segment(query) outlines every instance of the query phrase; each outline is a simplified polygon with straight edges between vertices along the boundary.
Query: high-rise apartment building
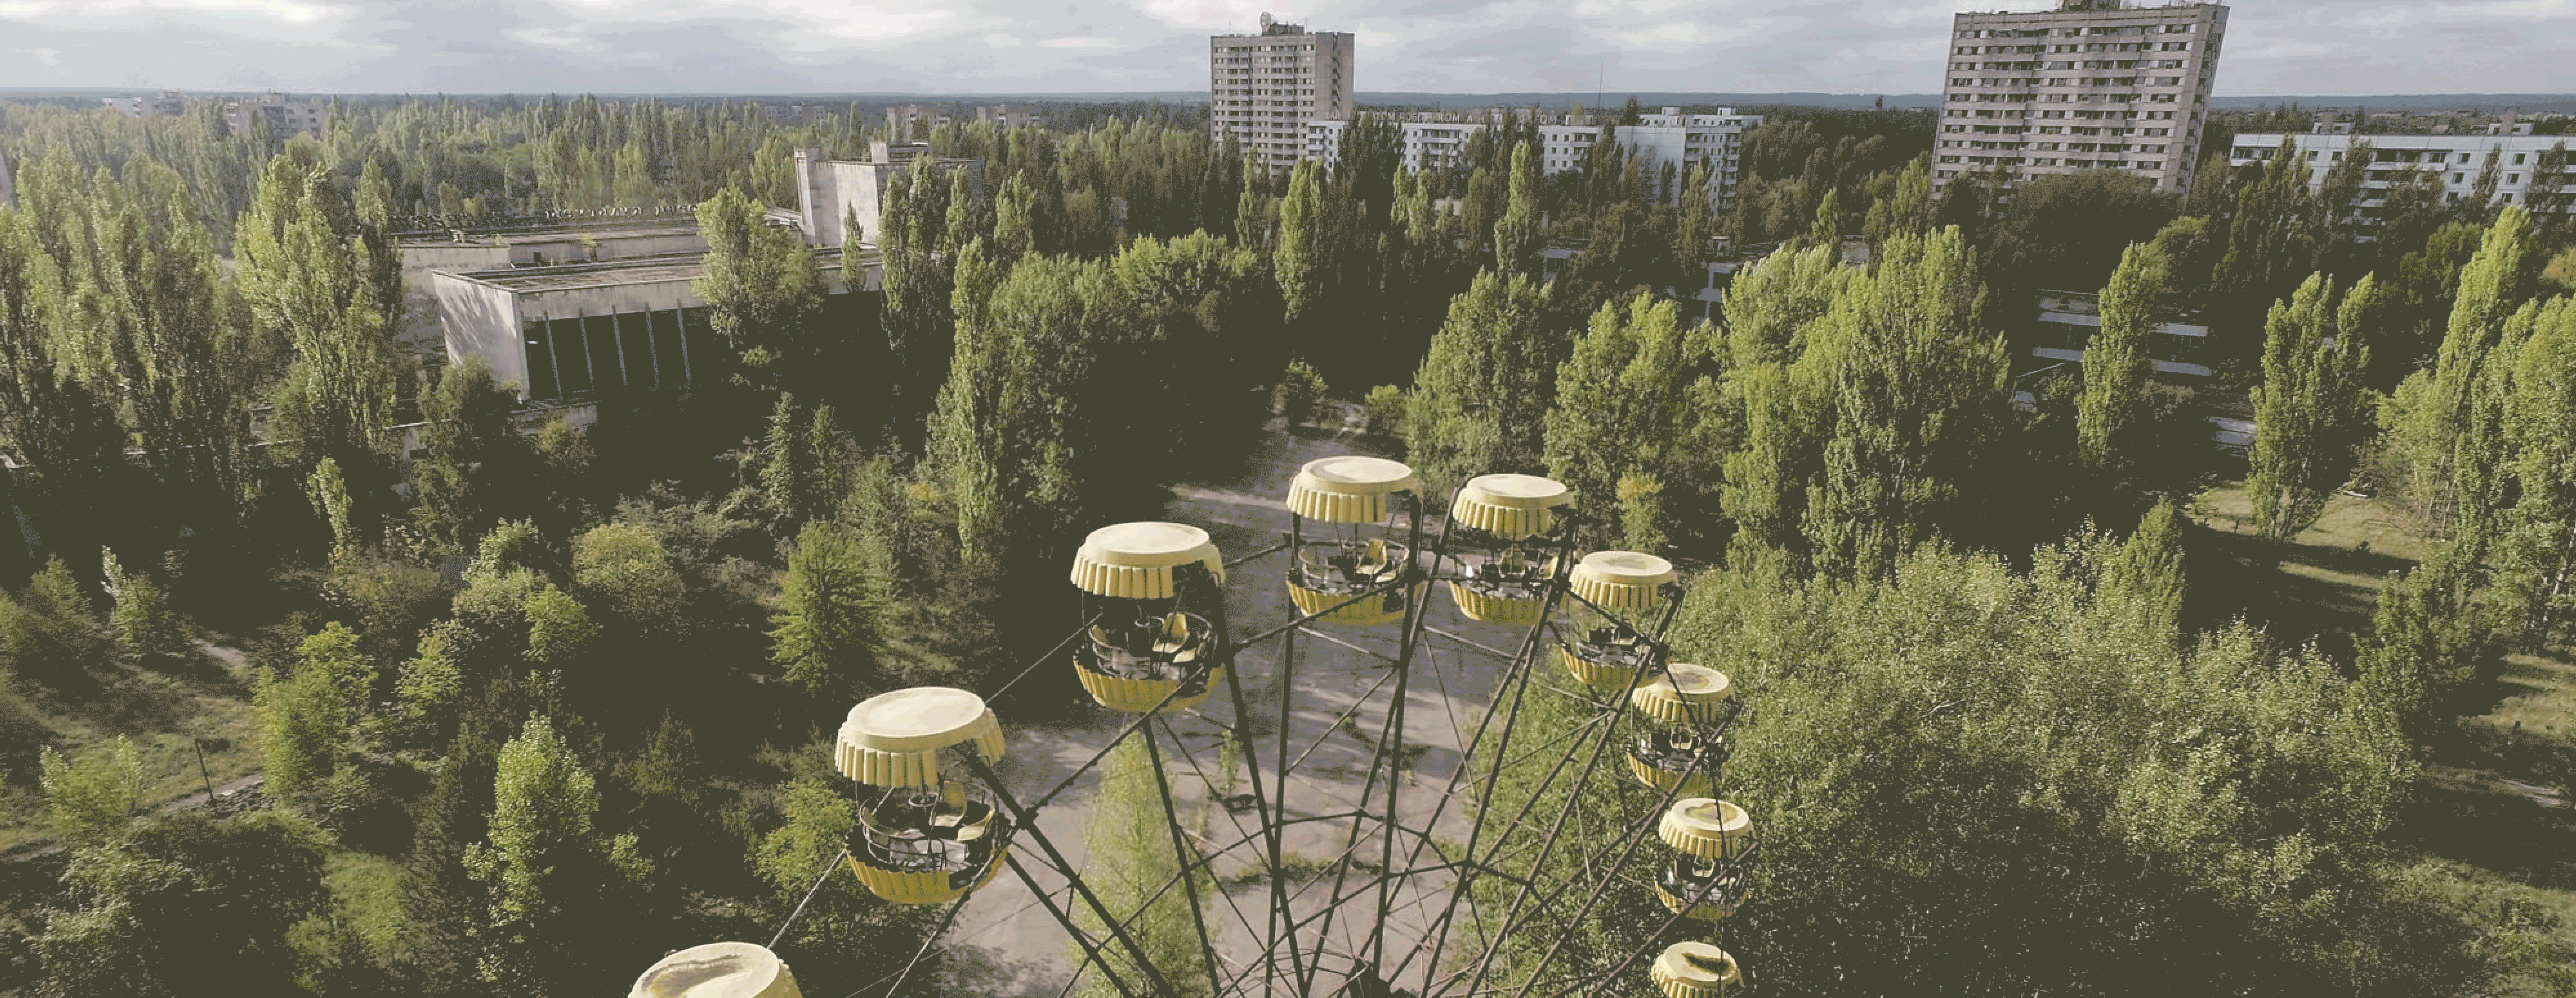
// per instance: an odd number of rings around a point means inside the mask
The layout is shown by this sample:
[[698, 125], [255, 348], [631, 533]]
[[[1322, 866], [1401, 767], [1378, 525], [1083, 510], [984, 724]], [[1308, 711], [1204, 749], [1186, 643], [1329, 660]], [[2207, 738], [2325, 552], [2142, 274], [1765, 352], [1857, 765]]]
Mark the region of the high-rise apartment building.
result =
[[2215, 2], [2133, 7], [2123, 0], [2062, 0], [2054, 11], [1956, 14], [1942, 109], [1935, 136], [1933, 179], [1936, 187], [1968, 174], [2000, 168], [2012, 182], [2087, 169], [2116, 169], [2151, 178], [2160, 190], [2187, 191], [2201, 156], [2200, 141], [2230, 8]]
[[329, 104], [316, 101], [295, 101], [272, 90], [258, 98], [241, 99], [228, 102], [224, 110], [225, 120], [235, 132], [264, 128], [278, 141], [283, 142], [300, 135], [320, 139], [327, 130], [330, 114]]
[[1355, 36], [1346, 32], [1309, 32], [1301, 25], [1275, 23], [1264, 13], [1260, 34], [1211, 37], [1211, 119], [1215, 138], [1233, 137], [1277, 172], [1291, 167], [1307, 150], [1309, 121], [1350, 119], [1355, 109]]

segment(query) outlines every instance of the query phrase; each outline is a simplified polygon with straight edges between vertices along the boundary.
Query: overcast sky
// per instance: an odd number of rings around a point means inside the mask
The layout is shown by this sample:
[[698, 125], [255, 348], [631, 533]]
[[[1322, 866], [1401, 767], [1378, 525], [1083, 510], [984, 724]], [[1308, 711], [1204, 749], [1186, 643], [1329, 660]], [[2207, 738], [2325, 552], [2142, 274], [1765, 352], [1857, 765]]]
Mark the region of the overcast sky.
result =
[[[1043, 92], [1204, 90], [1208, 34], [1254, 30], [1265, 0], [449, 0], [0, 0], [0, 85], [379, 92]], [[1924, 93], [1939, 90], [1950, 13], [1975, 9], [2046, 9], [2052, 0], [1768, 0], [1307, 0], [1296, 7], [1274, 0], [1279, 19], [1357, 34], [1361, 90], [1449, 92], [1592, 91], [1598, 72], [1607, 91]], [[2235, 6], [2216, 86], [2221, 95], [2449, 92], [2576, 92], [2576, 0], [2255, 0]]]

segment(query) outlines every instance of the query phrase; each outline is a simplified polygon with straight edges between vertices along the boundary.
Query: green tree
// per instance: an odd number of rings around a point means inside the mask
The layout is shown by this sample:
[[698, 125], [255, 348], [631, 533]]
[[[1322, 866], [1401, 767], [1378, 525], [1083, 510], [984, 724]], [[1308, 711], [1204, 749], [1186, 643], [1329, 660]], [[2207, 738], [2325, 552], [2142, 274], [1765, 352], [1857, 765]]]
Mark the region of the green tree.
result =
[[122, 736], [70, 758], [48, 745], [40, 757], [40, 783], [47, 813], [55, 833], [76, 849], [108, 842], [124, 837], [140, 798], [143, 776], [139, 755], [131, 742]]
[[1928, 538], [1936, 525], [1973, 525], [1978, 463], [1988, 457], [2008, 410], [2008, 362], [2002, 341], [1981, 325], [1980, 293], [1963, 239], [1955, 228], [1921, 238], [1890, 239], [1872, 273], [1852, 278], [1804, 334], [1804, 348], [1790, 364], [1736, 370], [1733, 383], [1742, 394], [1746, 422], [1743, 445], [1725, 460], [1724, 509], [1755, 541], [1791, 552], [1820, 574], [1844, 578], [1872, 578], [1892, 566], [1894, 557]]
[[103, 552], [104, 574], [113, 603], [110, 618], [120, 649], [133, 660], [146, 662], [175, 660], [195, 651], [185, 623], [170, 606], [168, 592], [147, 574], [125, 572], [111, 550]]
[[2288, 302], [2274, 305], [2268, 325], [2261, 384], [2251, 391], [2258, 431], [2249, 455], [2248, 487], [2257, 532], [2274, 542], [2287, 542], [2316, 522], [2332, 494], [2349, 480], [2372, 418], [2371, 397], [2364, 384], [2376, 291], [2373, 279], [2366, 277], [2343, 296], [2338, 309], [2333, 281], [2321, 274], [2311, 277]]
[[351, 225], [325, 170], [305, 167], [283, 154], [262, 175], [258, 200], [236, 227], [237, 285], [263, 340], [283, 347], [291, 358], [274, 396], [269, 436], [275, 450], [292, 463], [307, 466], [326, 457], [338, 460], [346, 474], [377, 467], [377, 445], [389, 424], [397, 384], [387, 318], [347, 241]]
[[1889, 238], [1901, 235], [1922, 235], [1932, 230], [1934, 202], [1928, 171], [1923, 161], [1918, 159], [1909, 163], [1898, 177], [1892, 196], [1872, 202], [1864, 227], [1864, 236], [1871, 247], [1882, 245]]
[[579, 670], [600, 637], [600, 627], [592, 620], [586, 607], [572, 595], [551, 584], [529, 598], [524, 608], [528, 623], [527, 660], [530, 667], [542, 673], [564, 673]]
[[124, 454], [128, 438], [106, 386], [82, 376], [61, 352], [55, 331], [67, 323], [63, 272], [41, 243], [41, 233], [14, 211], [0, 210], [0, 436], [21, 466], [42, 469], [38, 474], [15, 473], [11, 476], [34, 512], [47, 523], [48, 541], [70, 550], [96, 543], [118, 528], [116, 512], [133, 489]]
[[2504, 412], [2509, 470], [2516, 487], [2514, 504], [2503, 517], [2496, 581], [2513, 630], [2536, 648], [2548, 646], [2576, 603], [2570, 575], [2576, 575], [2576, 301], [2562, 296], [2538, 307], [2533, 316], [2533, 330], [2515, 355]]
[[1545, 416], [1544, 453], [1552, 477], [1568, 485], [1583, 509], [1601, 511], [1602, 539], [1625, 536], [1618, 499], [1622, 481], [1635, 474], [1654, 478], [1666, 473], [1667, 450], [1675, 445], [1683, 391], [1682, 336], [1676, 305], [1646, 291], [1625, 306], [1604, 304], [1557, 373], [1555, 405]]
[[[1204, 964], [1190, 898], [1183, 888], [1163, 889], [1194, 857], [1177, 856], [1154, 770], [1143, 743], [1133, 738], [1121, 740], [1102, 764], [1102, 783], [1083, 833], [1089, 852], [1084, 878], [1111, 914], [1125, 920], [1125, 929], [1151, 963], [1151, 969], [1181, 995], [1209, 994], [1222, 986], [1211, 980], [1203, 991]], [[1130, 988], [1147, 989], [1153, 980], [1123, 945], [1104, 946], [1102, 962]], [[1120, 993], [1104, 974], [1085, 975], [1077, 992], [1087, 998], [1109, 998]], [[1205, 898], [1216, 890], [1202, 866], [1188, 873], [1190, 890]], [[1095, 937], [1107, 938], [1097, 916], [1086, 907], [1076, 910], [1076, 921]]]
[[2435, 544], [2418, 566], [2382, 584], [2374, 610], [2373, 627], [2357, 658], [2362, 684], [2403, 726], [2410, 739], [2420, 742], [2439, 733], [2439, 720], [2452, 713], [2456, 698], [2489, 662], [2497, 634], [2492, 606], [2477, 599], [2484, 572], [2468, 554], [2468, 545], [2457, 539]]
[[2212, 275], [2211, 312], [2214, 324], [2231, 330], [2251, 330], [2261, 322], [2271, 304], [2287, 296], [2306, 275], [2316, 272], [2327, 236], [2325, 219], [2309, 190], [2310, 170], [2293, 137], [2285, 134], [2280, 146], [2265, 163], [2258, 178], [2241, 184], [2230, 216], [2225, 255]]
[[2431, 535], [2468, 538], [2472, 561], [2482, 557], [2487, 527], [2502, 504], [2483, 502], [2497, 483], [2499, 434], [2493, 421], [2501, 412], [2501, 381], [2488, 359], [2508, 345], [2507, 328], [2515, 310], [2515, 288], [2527, 249], [2528, 216], [2519, 205], [2506, 208], [2485, 236], [2481, 248], [2462, 271], [2456, 300], [2435, 366], [2408, 377], [2381, 413], [2385, 443], [2382, 473]]
[[1823, 246], [1802, 250], [1785, 246], [1738, 274], [1722, 304], [1724, 323], [1703, 325], [1693, 330], [1697, 350], [1724, 357], [1732, 368], [1749, 370], [1765, 364], [1787, 363], [1805, 351], [1801, 333], [1827, 310], [1855, 272], [1840, 267], [1835, 250]]
[[1300, 425], [1312, 419], [1325, 399], [1328, 388], [1319, 372], [1303, 358], [1290, 360], [1274, 393], [1274, 406], [1288, 425]]
[[422, 455], [414, 460], [415, 519], [434, 543], [449, 551], [462, 551], [490, 531], [497, 521], [523, 503], [524, 478], [532, 472], [528, 443], [516, 424], [517, 395], [510, 387], [494, 383], [482, 358], [469, 357], [445, 369], [433, 390], [423, 393]]
[[894, 567], [888, 551], [839, 522], [808, 521], [791, 555], [779, 613], [774, 617], [773, 659], [783, 667], [785, 681], [816, 696], [852, 694], [879, 672], [878, 656], [892, 627], [888, 587]]
[[[2519, 973], [2544, 990], [2568, 953], [2552, 918], [2514, 916], [2532, 897], [2518, 887], [2486, 888], [2405, 854], [2390, 838], [2415, 778], [2409, 746], [2379, 700], [2331, 664], [2240, 627], [2212, 635], [2185, 635], [2134, 604], [2139, 578], [2179, 586], [2151, 522], [2126, 546], [2086, 536], [2037, 551], [2026, 574], [1993, 557], [1918, 548], [1880, 585], [1801, 584], [1753, 562], [1698, 578], [1673, 632], [1678, 656], [1730, 662], [1726, 671], [1758, 712], [1735, 728], [1728, 797], [1748, 810], [1763, 843], [1758, 884], [1744, 912], [1728, 922], [1727, 947], [1763, 955], [1767, 987], [1807, 993], [1911, 993], [1935, 986], [2031, 993], [2128, 993], [2180, 984], [2197, 993], [2429, 995], [2512, 988]], [[1663, 915], [1650, 890], [1615, 883], [1597, 916], [1540, 931], [1498, 984], [1518, 984], [1536, 950], [1566, 939], [1565, 974], [1602, 966], [1639, 947], [1635, 925]], [[1543, 767], [1505, 776], [1488, 807], [1636, 811], [1607, 780], [1571, 800], [1539, 787]], [[1524, 724], [1593, 717], [1591, 705], [1535, 690]], [[1537, 822], [1492, 839], [1497, 854], [1513, 855], [1545, 829]], [[1577, 855], [1539, 878], [1591, 883]]]
[[[963, 283], [956, 303], [955, 352], [931, 427], [928, 461], [956, 512], [960, 550], [969, 565], [997, 565], [1013, 541], [1052, 538], [1066, 517], [1076, 514], [1082, 499], [1079, 463], [1098, 446], [1090, 434], [1097, 411], [1090, 403], [1106, 392], [1130, 387], [1106, 373], [1094, 383], [1096, 335], [1112, 293], [1105, 270], [1096, 264], [1061, 257], [1034, 257], [1024, 261], [988, 293], [970, 292]], [[965, 276], [989, 271], [979, 241], [960, 251], [956, 272]], [[1057, 386], [1087, 384], [1096, 390], [1072, 394]]]
[[337, 771], [348, 742], [349, 704], [328, 670], [307, 668], [282, 678], [264, 671], [254, 674], [253, 701], [259, 722], [259, 746], [263, 763], [264, 790], [274, 798], [301, 806], [310, 803], [309, 796]]
[[595, 782], [546, 718], [534, 718], [498, 753], [487, 842], [468, 847], [461, 862], [491, 898], [478, 972], [486, 982], [506, 993], [569, 994], [617, 968], [609, 962], [621, 948], [614, 926], [620, 923], [620, 901], [633, 895], [651, 870], [631, 834], [609, 835], [596, 830], [599, 801]]
[[71, 998], [162, 998], [239, 990], [276, 995], [296, 991], [296, 961], [287, 936], [294, 925], [330, 902], [322, 876], [328, 835], [303, 818], [275, 810], [256, 810], [226, 818], [184, 812], [141, 824], [122, 841], [75, 849], [63, 875], [58, 907], [40, 913], [41, 931], [29, 941], [43, 972], [43, 993]]
[[1542, 183], [1536, 148], [1524, 143], [1512, 152], [1507, 208], [1494, 224], [1495, 269], [1506, 277], [1537, 277], [1540, 267], [1539, 253], [1544, 244], [1540, 202]]
[[464, 678], [456, 662], [448, 653], [445, 634], [436, 627], [421, 636], [415, 655], [402, 666], [395, 690], [403, 734], [416, 744], [441, 745], [452, 735], [457, 711], [466, 692]]
[[[939, 907], [894, 905], [877, 898], [836, 867], [855, 830], [857, 809], [849, 799], [821, 780], [800, 779], [785, 785], [781, 803], [784, 823], [753, 842], [748, 864], [768, 889], [766, 908], [791, 927], [776, 945], [777, 952], [811, 980], [868, 980], [891, 975], [908, 965], [937, 926]], [[911, 968], [916, 974], [934, 971], [933, 964]], [[785, 917], [801, 903], [803, 912], [791, 921]], [[868, 946], [848, 945], [853, 938], [871, 940]]]
[[800, 383], [799, 375], [811, 373], [823, 345], [817, 323], [822, 308], [823, 282], [811, 251], [794, 230], [768, 225], [760, 204], [730, 187], [697, 207], [700, 232], [708, 242], [705, 271], [692, 287], [709, 304], [711, 325], [740, 356], [747, 376], [760, 387], [773, 389]]
[[1321, 160], [1301, 161], [1291, 173], [1286, 194], [1280, 203], [1277, 246], [1273, 253], [1274, 273], [1281, 289], [1287, 320], [1293, 324], [1312, 317], [1327, 291], [1327, 282], [1333, 263], [1327, 256], [1331, 249], [1331, 235], [1324, 230], [1328, 223]]
[[355, 551], [361, 538], [356, 532], [357, 525], [353, 518], [355, 502], [342, 471], [342, 466], [335, 457], [325, 456], [318, 460], [303, 484], [306, 495], [316, 512], [331, 529], [335, 553]]
[[623, 629], [641, 633], [670, 633], [684, 628], [688, 621], [686, 585], [654, 532], [641, 524], [613, 523], [596, 527], [575, 539], [572, 563], [573, 592], [585, 605], [597, 607]]
[[2145, 429], [2145, 390], [2154, 374], [2149, 349], [2161, 317], [2155, 312], [2168, 280], [2168, 262], [2152, 244], [2131, 244], [2100, 298], [2100, 327], [2085, 346], [2078, 426], [2079, 447], [2088, 462], [2104, 474], [2123, 475], [2129, 471], [2139, 444], [2132, 438]]
[[1545, 467], [1545, 417], [1555, 395], [1555, 377], [1567, 354], [1566, 343], [1546, 327], [1547, 295], [1532, 279], [1484, 271], [1450, 305], [1447, 320], [1434, 337], [1410, 393], [1404, 423], [1409, 461], [1435, 492], [1444, 492], [1476, 475], [1507, 472], [1535, 473]]

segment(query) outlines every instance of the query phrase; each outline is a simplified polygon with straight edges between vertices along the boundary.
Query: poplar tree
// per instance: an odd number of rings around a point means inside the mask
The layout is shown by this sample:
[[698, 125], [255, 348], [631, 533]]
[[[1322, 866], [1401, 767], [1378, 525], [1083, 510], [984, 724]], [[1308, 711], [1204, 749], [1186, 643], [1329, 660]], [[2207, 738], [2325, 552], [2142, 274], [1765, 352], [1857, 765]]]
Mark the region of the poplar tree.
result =
[[1742, 448], [1727, 457], [1723, 508], [1758, 542], [1790, 551], [1816, 573], [1837, 578], [1874, 578], [1940, 526], [1972, 524], [1979, 463], [1996, 440], [2009, 407], [2009, 362], [2002, 341], [1982, 327], [1980, 291], [1964, 240], [1953, 227], [1927, 236], [1891, 238], [1873, 272], [1849, 279], [1823, 315], [1809, 326], [1795, 361], [1736, 371], [1746, 419]]
[[1495, 267], [1502, 275], [1535, 278], [1540, 272], [1540, 252], [1544, 243], [1539, 204], [1542, 182], [1536, 151], [1530, 143], [1514, 147], [1511, 160], [1507, 207], [1494, 226]]
[[1527, 276], [1506, 276], [1490, 270], [1479, 273], [1471, 287], [1452, 300], [1446, 321], [1434, 338], [1408, 397], [1404, 426], [1409, 461], [1435, 492], [1443, 493], [1475, 475], [1509, 472], [1535, 473], [1545, 467], [1546, 415], [1555, 393], [1556, 372], [1564, 357], [1560, 340], [1546, 328], [1547, 294]]
[[2151, 244], [2131, 244], [2099, 298], [2100, 326], [2083, 350], [2083, 387], [2078, 406], [2078, 436], [2080, 453], [2099, 472], [2120, 477], [2129, 471], [2141, 443], [2136, 438], [2147, 431], [2148, 408], [2144, 395], [2154, 374], [2149, 349], [2157, 327], [2156, 309], [2168, 279], [2168, 262], [2161, 251]]
[[2293, 136], [2286, 135], [2255, 180], [2240, 185], [2229, 223], [2225, 255], [2214, 273], [2212, 294], [2221, 325], [2249, 330], [2260, 322], [2270, 304], [2291, 289], [2304, 275], [2315, 272], [2325, 238], [2323, 216], [2309, 190], [2310, 171]]
[[2408, 377], [2382, 412], [2387, 476], [2427, 529], [2436, 535], [2468, 538], [2476, 561], [2493, 513], [2502, 507], [2481, 501], [2496, 484], [2502, 388], [2489, 360], [2508, 340], [2507, 325], [2514, 312], [2515, 288], [2527, 251], [2528, 214], [2519, 206], [2508, 206], [2486, 233], [2479, 249], [2461, 273], [2457, 295], [2435, 365]]
[[1739, 273], [1721, 306], [1724, 323], [1703, 325], [1691, 331], [1699, 350], [1724, 357], [1733, 368], [1745, 369], [1792, 360], [1804, 348], [1799, 336], [1808, 324], [1822, 316], [1854, 271], [1839, 267], [1834, 250], [1825, 247], [1799, 248], [1784, 246]]
[[2247, 487], [2257, 532], [2274, 542], [2287, 542], [2316, 522], [2332, 494], [2349, 479], [2373, 412], [2364, 382], [2377, 293], [2374, 278], [2366, 277], [2343, 295], [2339, 308], [2334, 283], [2321, 274], [2311, 277], [2288, 302], [2274, 305], [2268, 324], [2261, 383], [2251, 391], [2258, 429], [2249, 456]]
[[1326, 224], [1321, 161], [1310, 160], [1299, 163], [1291, 174], [1286, 195], [1280, 203], [1277, 247], [1273, 254], [1275, 275], [1282, 292], [1286, 320], [1293, 325], [1312, 316], [1326, 291], [1328, 237], [1324, 230]]
[[300, 468], [327, 457], [337, 459], [347, 473], [372, 472], [382, 462], [376, 446], [389, 426], [396, 386], [388, 323], [347, 242], [346, 210], [322, 167], [303, 168], [292, 155], [282, 154], [263, 175], [257, 201], [236, 228], [237, 285], [263, 338], [287, 349], [292, 356], [275, 396], [269, 436], [276, 451]]
[[790, 558], [779, 611], [773, 620], [773, 660], [783, 667], [782, 679], [808, 694], [825, 698], [855, 694], [878, 673], [877, 655], [893, 629], [892, 604], [888, 588], [895, 572], [891, 553], [844, 524], [818, 519], [805, 524]]
[[2497, 588], [2512, 616], [2508, 624], [2534, 648], [2546, 648], [2576, 606], [2576, 495], [2576, 299], [2561, 297], [2531, 308], [2533, 330], [2513, 357], [2512, 390], [2504, 404], [2504, 419], [2516, 500], [2502, 519]]
[[469, 356], [445, 369], [434, 387], [421, 395], [423, 454], [414, 461], [415, 520], [433, 542], [448, 551], [463, 553], [493, 528], [501, 517], [520, 511], [521, 491], [533, 457], [516, 423], [517, 393], [493, 381], [485, 360]]
[[818, 373], [823, 336], [816, 326], [822, 308], [823, 282], [811, 250], [793, 230], [767, 224], [761, 205], [730, 187], [696, 208], [700, 231], [708, 243], [704, 272], [692, 286], [710, 307], [710, 324], [740, 355], [746, 378], [763, 389], [794, 388]]
[[[1682, 404], [1682, 338], [1675, 304], [1643, 291], [1630, 304], [1604, 303], [1557, 373], [1555, 404], [1545, 418], [1544, 453], [1551, 476], [1569, 486], [1581, 508], [1612, 514], [1603, 517], [1603, 537], [1623, 536], [1618, 510], [1622, 480], [1636, 474], [1655, 480], [1667, 475], [1666, 452], [1673, 444]], [[1629, 490], [1641, 496], [1646, 489], [1640, 484]]]
[[133, 489], [124, 451], [128, 437], [106, 388], [77, 374], [57, 353], [51, 331], [64, 321], [60, 272], [20, 213], [0, 207], [0, 436], [22, 467], [34, 471], [11, 476], [48, 525], [48, 540], [63, 548], [92, 547], [117, 528], [114, 513]]

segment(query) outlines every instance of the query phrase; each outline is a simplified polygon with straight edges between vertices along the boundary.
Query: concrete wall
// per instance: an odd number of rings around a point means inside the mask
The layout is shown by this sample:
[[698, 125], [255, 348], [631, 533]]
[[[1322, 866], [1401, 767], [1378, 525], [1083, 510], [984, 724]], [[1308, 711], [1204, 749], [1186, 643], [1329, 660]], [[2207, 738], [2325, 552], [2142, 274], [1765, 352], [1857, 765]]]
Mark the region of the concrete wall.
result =
[[449, 272], [431, 275], [446, 351], [452, 361], [476, 356], [488, 362], [495, 382], [515, 382], [524, 387], [528, 379], [517, 296], [507, 290]]
[[598, 287], [576, 288], [523, 293], [518, 298], [517, 315], [522, 323], [636, 312], [644, 312], [700, 306], [705, 303], [691, 288], [693, 276]]
[[836, 171], [824, 169], [831, 162], [819, 148], [799, 148], [794, 151], [794, 165], [797, 172], [800, 216], [802, 228], [810, 245], [831, 247], [843, 244], [843, 209], [835, 177]]
[[[888, 183], [900, 172], [910, 168], [908, 163], [873, 162], [824, 159], [819, 149], [796, 150], [800, 221], [810, 246], [838, 249], [853, 241], [845, 230], [845, 221], [854, 215], [858, 226], [857, 242], [874, 246], [880, 239], [883, 202]], [[940, 171], [959, 168], [967, 169], [970, 187], [981, 195], [983, 189], [983, 162], [944, 160], [938, 163]]]

